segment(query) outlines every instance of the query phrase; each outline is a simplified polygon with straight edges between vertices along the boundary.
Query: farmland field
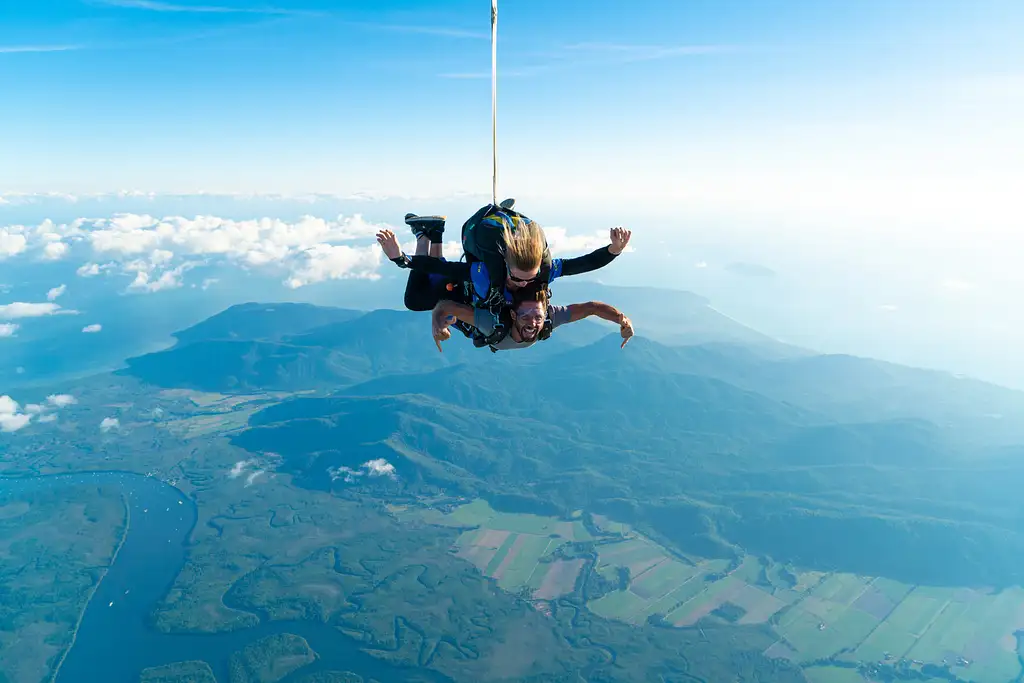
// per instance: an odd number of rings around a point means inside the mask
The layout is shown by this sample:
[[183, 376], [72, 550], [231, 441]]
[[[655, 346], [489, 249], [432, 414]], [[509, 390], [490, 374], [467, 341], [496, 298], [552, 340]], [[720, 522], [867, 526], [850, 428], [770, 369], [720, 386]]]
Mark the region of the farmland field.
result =
[[[927, 665], [948, 668], [946, 679], [984, 683], [1010, 683], [1022, 673], [1016, 632], [1024, 629], [1024, 589], [1013, 587], [997, 593], [965, 588], [907, 585], [887, 578], [807, 571], [749, 555], [735, 561], [694, 557], [669, 550], [623, 523], [594, 516], [598, 537], [590, 533], [577, 513], [569, 519], [497, 512], [481, 499], [457, 507], [445, 514], [435, 509], [407, 510], [400, 514], [417, 514], [433, 523], [468, 528], [459, 535], [454, 552], [477, 567], [507, 592], [524, 592], [535, 600], [551, 600], [577, 592], [581, 570], [591, 561], [595, 572], [613, 583], [627, 570], [629, 584], [588, 601], [588, 609], [601, 616], [642, 626], [653, 615], [667, 625], [683, 628], [699, 626], [701, 619], [726, 620], [743, 625], [762, 625], [773, 630], [778, 640], [764, 652], [769, 656], [789, 659], [804, 665], [810, 683], [845, 683], [876, 679], [867, 673], [881, 667], [907, 667], [920, 680], [933, 680], [920, 670]], [[589, 541], [589, 559], [554, 555], [558, 548]]]
[[591, 536], [580, 520], [562, 520], [534, 515], [501, 513], [494, 510], [484, 501], [478, 500], [458, 507], [445, 516], [429, 509], [424, 516], [432, 522], [463, 527], [478, 527], [461, 533], [456, 542], [456, 555], [476, 565], [483, 574], [496, 580], [502, 589], [512, 592], [529, 589], [535, 599], [549, 600], [574, 592], [576, 580], [584, 563], [578, 559], [556, 559], [550, 556], [559, 546], [576, 541], [592, 540]]

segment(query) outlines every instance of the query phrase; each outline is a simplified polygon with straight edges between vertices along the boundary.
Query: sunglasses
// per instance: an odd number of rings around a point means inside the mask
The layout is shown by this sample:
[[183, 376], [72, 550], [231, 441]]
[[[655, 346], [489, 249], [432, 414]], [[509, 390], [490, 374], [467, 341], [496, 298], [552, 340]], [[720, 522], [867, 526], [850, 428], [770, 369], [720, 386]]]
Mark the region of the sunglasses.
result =
[[513, 275], [510, 268], [506, 262], [506, 267], [507, 277], [514, 282], [521, 284], [526, 284], [533, 281], [537, 279], [538, 276], [536, 275], [530, 278], [524, 279]]

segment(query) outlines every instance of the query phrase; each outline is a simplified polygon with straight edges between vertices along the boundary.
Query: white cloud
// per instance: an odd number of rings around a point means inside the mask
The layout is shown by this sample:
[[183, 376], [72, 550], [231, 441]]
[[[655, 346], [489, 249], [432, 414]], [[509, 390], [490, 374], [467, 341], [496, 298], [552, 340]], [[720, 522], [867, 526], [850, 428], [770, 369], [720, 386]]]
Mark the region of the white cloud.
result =
[[[588, 235], [581, 235], [569, 236], [565, 228], [556, 226], [544, 226], [544, 231], [552, 256], [577, 256], [582, 254], [610, 244], [609, 234], [595, 233]], [[631, 246], [626, 249], [631, 250]]]
[[102, 331], [102, 324], [91, 324], [82, 328], [82, 333], [97, 333]]
[[303, 252], [300, 265], [286, 282], [287, 286], [294, 289], [306, 285], [327, 280], [351, 278], [376, 279], [381, 277], [375, 272], [382, 259], [382, 253], [379, 247], [375, 245], [366, 247], [351, 247], [347, 245], [339, 245], [320, 244]]
[[47, 396], [47, 402], [58, 408], [64, 407], [75, 404], [77, 403], [77, 399], [73, 396], [69, 394], [55, 394]]
[[0, 323], [0, 338], [13, 337], [17, 331], [19, 329], [20, 325], [12, 323]]
[[68, 252], [69, 247], [65, 242], [55, 241], [46, 244], [43, 250], [45, 260], [59, 260]]
[[694, 267], [700, 269], [705, 269], [709, 266], [708, 265], [705, 261], [700, 261], [696, 263], [695, 262]]
[[61, 309], [59, 305], [51, 302], [45, 303], [35, 303], [15, 302], [8, 304], [0, 305], [0, 319], [5, 319], [9, 320], [23, 318], [39, 317], [62, 313], [77, 313], [73, 311]]
[[60, 286], [52, 288], [47, 292], [47, 300], [52, 302], [62, 295], [66, 292], [66, 284], [61, 284]]
[[191, 268], [193, 264], [183, 264], [175, 268], [162, 272], [157, 276], [155, 280], [151, 280], [151, 275], [147, 270], [137, 269], [135, 278], [129, 286], [130, 290], [141, 290], [147, 292], [154, 292], [181, 287], [182, 285], [182, 274], [187, 270]]
[[100, 424], [100, 430], [105, 433], [111, 430], [119, 427], [119, 420], [116, 418], [107, 417], [102, 420]]
[[21, 412], [19, 403], [15, 401], [8, 395], [0, 395], [0, 431], [9, 433], [17, 431], [28, 425], [31, 420], [31, 416], [27, 413]]
[[16, 255], [26, 250], [27, 246], [27, 240], [24, 235], [14, 232], [12, 228], [0, 228], [0, 259], [2, 259]]
[[[462, 255], [462, 245], [460, 241], [454, 240], [450, 240], [442, 244], [442, 254], [447, 260], [454, 261], [458, 261]], [[403, 250], [410, 255], [414, 254], [417, 246], [416, 240], [412, 239], [400, 245]]]
[[76, 274], [81, 277], [91, 277], [96, 276], [102, 273], [110, 272], [117, 267], [117, 264], [112, 262], [101, 265], [93, 262], [89, 262], [81, 266], [76, 270]]
[[[78, 219], [62, 225], [46, 220], [36, 226], [10, 226], [4, 229], [11, 235], [8, 251], [12, 254], [41, 249], [48, 257], [65, 256], [76, 243], [92, 252], [92, 258], [76, 269], [79, 277], [94, 277], [103, 274], [118, 274], [128, 277], [127, 291], [155, 292], [184, 286], [187, 272], [201, 266], [235, 265], [244, 269], [258, 269], [280, 275], [285, 286], [297, 288], [323, 281], [347, 279], [378, 279], [383, 256], [373, 237], [382, 228], [395, 226], [384, 223], [370, 223], [359, 214], [330, 220], [307, 215], [295, 221], [267, 218], [238, 220], [206, 215], [190, 218], [175, 216], [160, 218], [145, 214], [122, 213], [99, 219]], [[577, 255], [609, 243], [606, 234], [570, 236], [564, 228], [550, 227], [545, 229], [553, 252]], [[462, 245], [455, 239], [444, 244], [445, 258], [459, 259]], [[217, 280], [208, 277], [201, 282], [204, 289]]]
[[197, 4], [183, 4], [153, 0], [95, 0], [101, 4], [115, 7], [173, 13], [190, 13], [223, 14], [239, 13], [247, 14], [290, 15], [312, 15], [315, 13], [299, 10], [294, 10], [268, 7], [252, 8]]
[[363, 463], [358, 469], [342, 466], [328, 468], [328, 473], [333, 482], [340, 479], [347, 483], [352, 483], [362, 476], [376, 477], [384, 476], [393, 479], [397, 479], [397, 474], [394, 466], [384, 459], [375, 459]]
[[880, 310], [888, 312], [893, 312], [898, 310], [898, 306], [891, 304], [883, 304], [878, 307]]
[[229, 478], [235, 478], [239, 477], [250, 463], [250, 461], [243, 460], [241, 461], [237, 461], [229, 472], [228, 474]]
[[[135, 276], [128, 289], [152, 292], [181, 286], [184, 273], [194, 267], [213, 261], [227, 261], [245, 268], [273, 268], [287, 274], [284, 283], [293, 288], [330, 279], [357, 278], [375, 279], [380, 262], [379, 248], [373, 243], [358, 247], [337, 243], [371, 239], [384, 225], [369, 223], [359, 215], [330, 220], [308, 216], [294, 222], [268, 218], [245, 220], [226, 219], [213, 216], [155, 218], [149, 215], [119, 214], [111, 218], [93, 221], [83, 235], [95, 253], [114, 258], [106, 264], [86, 263], [77, 272], [85, 278], [120, 267], [120, 272]], [[203, 285], [207, 287], [212, 283], [208, 278]], [[180, 259], [192, 259], [175, 265]]]
[[54, 422], [57, 418], [56, 411], [78, 402], [71, 394], [54, 394], [47, 396], [46, 402], [41, 404], [35, 403], [26, 404], [23, 409], [9, 396], [0, 396], [0, 430], [14, 432], [26, 426], [34, 419], [40, 423]]
[[7, 45], [5, 46], [0, 46], [0, 54], [36, 53], [55, 52], [70, 51], [80, 49], [80, 46], [74, 45]]
[[377, 459], [366, 462], [361, 466], [367, 470], [369, 476], [386, 476], [392, 478], [396, 478], [396, 472], [394, 466], [384, 459]]

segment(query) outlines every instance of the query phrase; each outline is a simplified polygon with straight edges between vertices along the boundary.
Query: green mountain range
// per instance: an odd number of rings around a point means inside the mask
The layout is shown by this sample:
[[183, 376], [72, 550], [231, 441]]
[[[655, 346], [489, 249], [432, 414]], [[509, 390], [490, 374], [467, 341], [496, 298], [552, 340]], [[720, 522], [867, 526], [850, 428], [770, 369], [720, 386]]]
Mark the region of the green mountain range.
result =
[[[312, 396], [285, 401], [256, 413], [233, 443], [256, 453], [274, 452], [303, 486], [344, 488], [329, 472], [382, 457], [394, 465], [404, 492], [446, 491], [487, 498], [498, 509], [553, 514], [585, 508], [631, 524], [671, 546], [706, 557], [733, 558], [744, 550], [810, 569], [855, 572], [918, 584], [995, 587], [1024, 582], [1024, 507], [1020, 506], [1023, 394], [982, 382], [855, 357], [816, 355], [766, 339], [692, 299], [689, 317], [655, 316], [660, 306], [634, 307], [638, 336], [623, 350], [609, 327], [587, 321], [568, 326], [527, 352], [491, 354], [456, 335], [439, 354], [429, 338], [427, 315], [395, 311], [357, 312], [282, 304], [236, 306], [180, 334], [175, 348], [130, 360], [125, 372], [153, 385], [225, 392], [313, 390]], [[648, 335], [642, 321], [646, 314], [655, 333]], [[609, 288], [607, 300], [628, 298]]]

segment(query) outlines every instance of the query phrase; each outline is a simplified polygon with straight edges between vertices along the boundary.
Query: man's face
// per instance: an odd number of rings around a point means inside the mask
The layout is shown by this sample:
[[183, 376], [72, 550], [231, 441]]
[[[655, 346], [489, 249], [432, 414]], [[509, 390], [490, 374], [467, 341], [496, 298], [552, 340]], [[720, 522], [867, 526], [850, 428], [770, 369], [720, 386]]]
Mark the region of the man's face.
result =
[[535, 341], [544, 324], [546, 316], [545, 304], [538, 301], [521, 303], [512, 313], [515, 328], [523, 341]]

